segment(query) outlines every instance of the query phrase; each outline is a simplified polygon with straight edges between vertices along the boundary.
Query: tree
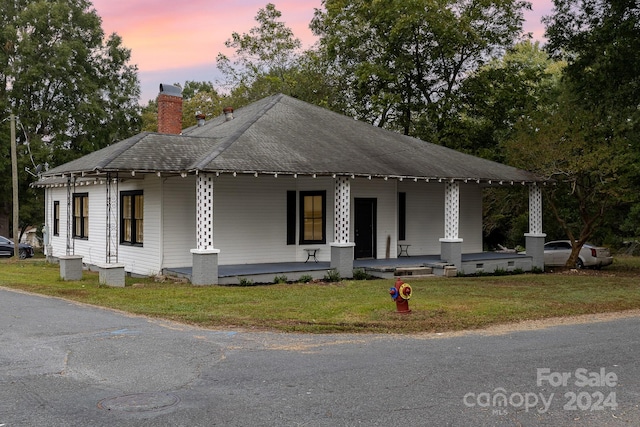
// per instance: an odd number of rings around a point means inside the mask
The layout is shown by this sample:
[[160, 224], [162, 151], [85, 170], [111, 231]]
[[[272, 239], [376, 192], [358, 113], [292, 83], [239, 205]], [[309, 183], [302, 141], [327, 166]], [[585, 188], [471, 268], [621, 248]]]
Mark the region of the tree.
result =
[[582, 96], [592, 105], [607, 109], [611, 112], [630, 109], [626, 114], [637, 111], [638, 99], [640, 99], [640, 6], [636, 0], [554, 0], [553, 14], [544, 18], [549, 51], [557, 56], [568, 60], [566, 75], [574, 86], [574, 90]]
[[345, 90], [344, 103], [348, 114], [377, 125], [394, 129], [435, 142], [447, 142], [443, 134], [451, 117], [456, 115], [454, 99], [463, 79], [489, 59], [499, 55], [522, 34], [523, 9], [530, 7], [528, 2], [516, 0], [500, 0], [496, 1], [474, 0], [455, 1], [393, 0], [383, 2], [370, 0], [324, 0], [324, 10], [317, 10], [311, 26], [315, 34], [320, 37], [320, 47], [332, 67], [332, 72], [340, 75]]
[[607, 121], [584, 105], [582, 98], [571, 92], [570, 87], [560, 85], [555, 101], [551, 99], [520, 121], [516, 127], [516, 135], [507, 145], [510, 163], [555, 180], [555, 184], [544, 188], [545, 200], [562, 231], [573, 244], [572, 252], [566, 266], [575, 266], [580, 249], [593, 235], [609, 211], [628, 201], [633, 194], [630, 170], [633, 166], [632, 156], [625, 141], [611, 134]]
[[[632, 182], [637, 187], [640, 183], [640, 172], [637, 166], [640, 162], [640, 110], [637, 103], [640, 98], [640, 6], [636, 0], [554, 0], [554, 13], [543, 20], [547, 26], [548, 47], [555, 56], [568, 60], [564, 83], [579, 101], [579, 105], [590, 117], [593, 124], [592, 143], [599, 145], [614, 145], [620, 151], [612, 160], [604, 159], [601, 165], [592, 164], [596, 168], [606, 168], [611, 164], [623, 160], [627, 163], [618, 173], [625, 173], [610, 185], [617, 186], [619, 182]], [[628, 194], [621, 194], [613, 208], [607, 210], [607, 214], [614, 220], [606, 226], [616, 234], [632, 231], [635, 227], [619, 227], [620, 224], [632, 222], [640, 209], [640, 199], [632, 187]], [[629, 189], [629, 185], [622, 185], [619, 190]]]
[[549, 92], [555, 89], [561, 76], [566, 63], [554, 60], [536, 43], [527, 40], [517, 44], [506, 52], [502, 57], [494, 59], [481, 67], [462, 82], [456, 110], [460, 114], [451, 121], [451, 125], [447, 131], [448, 146], [482, 157], [501, 162], [506, 160], [503, 144], [511, 137], [515, 125], [523, 116], [536, 109], [541, 102], [548, 100]]
[[187, 127], [195, 125], [197, 121], [196, 114], [204, 114], [208, 119], [221, 114], [224, 107], [223, 102], [224, 98], [220, 96], [213, 86], [212, 82], [202, 82], [186, 81], [183, 91], [183, 127]]
[[251, 29], [248, 34], [232, 33], [232, 38], [225, 42], [225, 47], [235, 49], [235, 55], [233, 60], [220, 52], [217, 57], [217, 67], [226, 78], [225, 85], [233, 92], [231, 96], [248, 102], [279, 92], [288, 93], [288, 72], [295, 63], [301, 44], [300, 40], [294, 37], [293, 31], [280, 21], [281, 14], [272, 3], [268, 3], [263, 9], [259, 9], [255, 19], [259, 25]]
[[[122, 40], [116, 33], [105, 38], [99, 17], [87, 0], [0, 0], [0, 110], [5, 118], [12, 111], [19, 117], [18, 143], [23, 156], [31, 149], [33, 163], [54, 166], [108, 145], [136, 133], [139, 127], [139, 108], [137, 103], [140, 92], [136, 66], [130, 65], [130, 51], [122, 46]], [[7, 186], [0, 183], [0, 199], [10, 200]], [[32, 196], [23, 190], [20, 205], [27, 207]], [[20, 178], [21, 183], [27, 184], [36, 178], [24, 172]], [[3, 127], [1, 144], [9, 146]], [[8, 176], [6, 166], [3, 162], [0, 166]]]
[[[551, 92], [556, 89], [566, 63], [554, 60], [536, 43], [526, 40], [512, 47], [501, 57], [487, 62], [462, 82], [455, 109], [459, 114], [451, 120], [446, 132], [447, 146], [481, 157], [504, 163], [508, 161], [506, 143], [513, 138], [516, 123], [536, 110], [540, 104], [548, 101]], [[489, 188], [485, 189], [483, 198], [484, 216], [484, 243], [493, 248], [503, 245], [511, 247], [524, 244], [524, 234], [528, 229], [528, 192], [526, 188]]]

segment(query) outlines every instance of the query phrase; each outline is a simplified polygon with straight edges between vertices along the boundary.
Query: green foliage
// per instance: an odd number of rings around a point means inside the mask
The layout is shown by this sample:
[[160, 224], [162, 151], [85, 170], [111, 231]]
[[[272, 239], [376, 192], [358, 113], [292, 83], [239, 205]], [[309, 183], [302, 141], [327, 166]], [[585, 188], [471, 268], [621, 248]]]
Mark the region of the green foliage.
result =
[[[576, 108], [576, 118], [568, 117], [570, 113], [565, 114], [565, 119], [575, 131], [575, 139], [583, 139], [586, 146], [574, 148], [573, 153], [581, 176], [562, 180], [564, 184], [555, 195], [563, 200], [554, 211], [563, 223], [582, 222], [601, 241], [615, 241], [625, 234], [635, 234], [638, 230], [633, 225], [640, 198], [637, 188], [640, 182], [640, 110], [637, 103], [640, 98], [640, 9], [636, 0], [608, 0], [554, 0], [554, 13], [543, 20], [547, 26], [548, 48], [557, 57], [565, 59], [568, 64], [564, 73], [565, 93], [571, 93], [572, 102], [563, 102], [560, 108]], [[601, 215], [586, 214], [582, 201], [602, 211]], [[576, 197], [572, 205], [568, 193]], [[589, 187], [595, 189], [590, 193], [584, 190]]]
[[634, 204], [630, 209], [628, 215], [625, 219], [622, 225], [621, 229], [623, 233], [627, 236], [640, 237], [640, 204]]
[[[130, 65], [130, 51], [122, 46], [122, 39], [116, 34], [105, 37], [100, 18], [87, 0], [0, 0], [0, 110], [4, 119], [12, 112], [19, 118], [17, 137], [22, 164], [33, 170], [35, 164], [55, 166], [101, 148], [136, 133], [139, 128], [139, 109], [137, 102], [140, 92], [136, 66]], [[20, 203], [25, 209], [21, 213], [32, 225], [42, 222], [42, 214], [37, 214], [31, 203], [41, 202], [27, 186], [36, 179], [20, 167]], [[0, 127], [0, 145], [3, 152], [9, 152], [8, 124]], [[11, 180], [2, 180], [0, 184], [0, 200], [9, 200]], [[5, 176], [10, 176], [8, 162], [0, 161], [0, 171]], [[29, 151], [33, 158], [24, 159]]]
[[458, 109], [460, 115], [451, 121], [451, 125], [446, 134], [447, 146], [482, 157], [501, 162], [506, 160], [503, 144], [513, 135], [514, 126], [522, 116], [527, 114], [545, 100], [549, 92], [554, 89], [561, 76], [565, 62], [552, 60], [537, 42], [523, 41], [511, 48], [501, 57], [490, 61], [464, 80], [461, 86]]
[[334, 268], [326, 271], [328, 272], [324, 275], [323, 280], [326, 282], [337, 282], [341, 281], [341, 277], [338, 271]]
[[305, 274], [306, 275], [302, 275], [298, 280], [298, 282], [303, 283], [308, 283], [312, 281], [313, 279], [311, 275]]
[[373, 277], [369, 274], [368, 274], [364, 268], [358, 268], [353, 270], [353, 279], [356, 280], [368, 280], [372, 278]]
[[244, 277], [240, 277], [242, 278], [239, 278], [239, 286], [252, 286], [254, 285], [254, 281], [250, 279]]
[[288, 279], [286, 275], [278, 275], [274, 277], [274, 279], [273, 283], [276, 284], [283, 284], [288, 282]]
[[[225, 42], [225, 47], [235, 49], [233, 60], [224, 54], [219, 52], [217, 59], [217, 67], [225, 77], [225, 84], [228, 89], [241, 92], [233, 94], [234, 97], [248, 100], [248, 102], [279, 92], [287, 93], [288, 77], [288, 72], [295, 62], [296, 54], [301, 46], [300, 40], [294, 37], [293, 31], [280, 20], [282, 13], [276, 9], [275, 4], [269, 3], [263, 9], [259, 9], [255, 19], [259, 25], [250, 29], [249, 33], [241, 34], [233, 32], [232, 37]], [[246, 91], [258, 93], [249, 96]]]
[[[538, 174], [555, 180], [555, 184], [544, 188], [545, 200], [562, 232], [569, 240], [578, 242], [572, 255], [576, 256], [580, 248], [602, 224], [608, 211], [634, 198], [632, 173], [635, 155], [629, 151], [626, 140], [613, 135], [605, 117], [584, 105], [581, 98], [572, 93], [570, 86], [558, 87], [557, 97], [522, 120], [516, 127], [516, 135], [508, 145], [510, 159], [515, 166], [526, 168]], [[571, 256], [567, 265], [574, 265], [575, 259]]]
[[396, 0], [381, 2], [361, 0], [325, 0], [325, 10], [317, 9], [310, 28], [320, 37], [320, 48], [330, 65], [329, 73], [338, 76], [344, 96], [343, 107], [347, 114], [368, 122], [433, 141], [439, 140], [450, 118], [455, 116], [454, 103], [461, 81], [485, 61], [500, 54], [513, 43], [521, 32], [524, 9], [531, 5], [523, 1], [507, 0], [488, 2], [477, 0], [462, 2], [447, 0], [441, 2], [416, 0]]
[[636, 0], [554, 0], [554, 13], [544, 19], [547, 28], [546, 35], [549, 40], [548, 47], [556, 56], [568, 58], [567, 76], [587, 103], [606, 107], [610, 112], [624, 110], [638, 118], [637, 104], [640, 97], [640, 9]]

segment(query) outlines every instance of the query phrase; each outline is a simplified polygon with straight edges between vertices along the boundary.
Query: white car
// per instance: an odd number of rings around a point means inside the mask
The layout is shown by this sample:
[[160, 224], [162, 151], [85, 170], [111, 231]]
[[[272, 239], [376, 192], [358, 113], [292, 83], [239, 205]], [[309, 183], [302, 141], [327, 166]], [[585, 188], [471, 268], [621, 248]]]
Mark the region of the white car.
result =
[[[579, 257], [576, 263], [575, 267], [579, 269], [589, 267], [598, 269], [604, 266], [612, 264], [613, 259], [608, 248], [600, 247], [585, 243], [582, 247], [579, 253]], [[561, 240], [548, 242], [544, 246], [544, 260], [545, 266], [564, 266], [570, 255], [572, 250], [572, 246], [570, 240]]]

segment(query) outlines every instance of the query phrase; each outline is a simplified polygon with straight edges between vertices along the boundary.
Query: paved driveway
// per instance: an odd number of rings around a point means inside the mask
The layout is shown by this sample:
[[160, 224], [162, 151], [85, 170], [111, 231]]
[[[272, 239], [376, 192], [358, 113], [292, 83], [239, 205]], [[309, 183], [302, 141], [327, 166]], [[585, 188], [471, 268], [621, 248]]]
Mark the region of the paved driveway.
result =
[[29, 426], [401, 426], [621, 426], [640, 425], [640, 318], [634, 316], [612, 320], [514, 331], [449, 335], [400, 336], [392, 335], [296, 335], [275, 333], [206, 330], [114, 312], [64, 301], [0, 289], [0, 427]]

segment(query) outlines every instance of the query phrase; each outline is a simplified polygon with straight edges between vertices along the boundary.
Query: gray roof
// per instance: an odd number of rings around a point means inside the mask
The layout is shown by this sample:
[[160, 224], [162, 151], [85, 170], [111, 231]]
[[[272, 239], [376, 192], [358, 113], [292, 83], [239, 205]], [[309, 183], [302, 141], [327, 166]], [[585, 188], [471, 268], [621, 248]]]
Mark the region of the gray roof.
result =
[[198, 172], [341, 175], [430, 179], [467, 179], [485, 182], [489, 181], [540, 182], [545, 180], [532, 173], [470, 155], [370, 125], [281, 94], [266, 98], [234, 111], [234, 120], [226, 121], [224, 115], [209, 120], [202, 126], [185, 129], [181, 136], [145, 132], [45, 172], [39, 184], [46, 184], [46, 178], [58, 177], [70, 174], [103, 174], [107, 172], [157, 172], [170, 174]]

